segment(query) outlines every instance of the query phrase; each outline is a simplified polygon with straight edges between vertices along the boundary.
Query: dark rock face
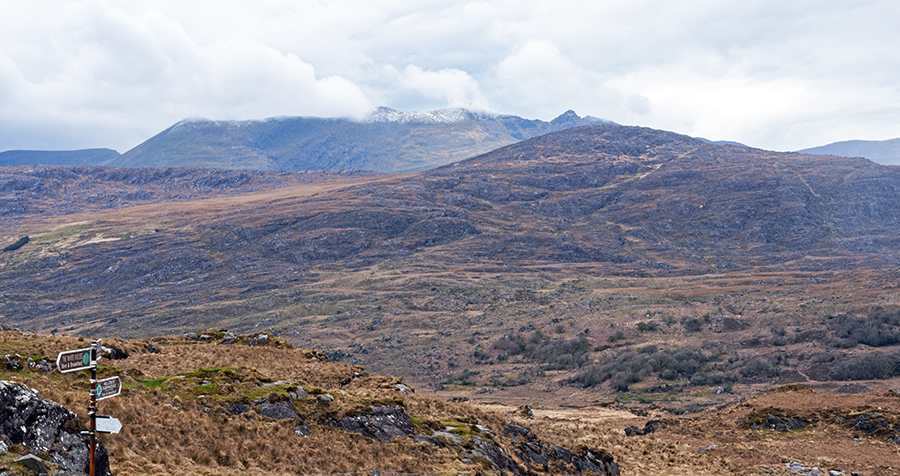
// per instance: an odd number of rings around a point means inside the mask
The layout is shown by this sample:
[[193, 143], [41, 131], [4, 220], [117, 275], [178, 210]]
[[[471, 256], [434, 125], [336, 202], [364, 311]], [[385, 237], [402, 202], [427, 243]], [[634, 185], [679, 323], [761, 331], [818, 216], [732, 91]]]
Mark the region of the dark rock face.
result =
[[409, 416], [404, 409], [398, 406], [382, 406], [380, 407], [371, 407], [371, 412], [358, 415], [331, 422], [332, 425], [343, 429], [361, 434], [366, 437], [376, 439], [383, 442], [389, 442], [394, 436], [411, 437], [416, 432]]
[[[84, 437], [81, 436], [75, 414], [60, 405], [42, 400], [37, 392], [25, 386], [5, 381], [0, 381], [0, 433], [6, 437], [10, 443], [22, 445], [35, 453], [47, 453], [51, 461], [66, 471], [85, 473], [89, 470], [89, 447]], [[111, 476], [106, 449], [98, 442], [97, 451], [97, 475]]]
[[762, 422], [749, 425], [751, 429], [775, 429], [776, 431], [785, 432], [802, 428], [807, 423], [802, 420], [794, 418], [782, 418], [769, 414], [767, 419]]
[[300, 418], [296, 412], [292, 401], [283, 401], [285, 402], [272, 403], [268, 402], [262, 403], [259, 413], [270, 418], [281, 419]]
[[249, 412], [249, 408], [245, 405], [240, 403], [236, 403], [231, 405], [226, 406], [225, 409], [229, 414], [234, 415], [238, 415], [243, 414]]
[[[565, 463], [574, 467], [579, 474], [585, 471], [590, 471], [600, 475], [620, 475], [620, 470], [612, 455], [605, 451], [583, 447], [573, 451], [543, 442], [527, 429], [512, 423], [508, 422], [503, 425], [503, 431], [519, 445], [517, 455], [530, 467], [534, 465], [542, 467], [543, 471], [548, 471], [551, 464]], [[524, 474], [517, 471], [516, 474]]]
[[668, 425], [666, 422], [662, 422], [659, 418], [655, 418], [647, 421], [643, 429], [642, 429], [635, 425], [630, 426], [624, 429], [626, 436], [639, 435], [645, 435], [657, 430], [663, 428]]

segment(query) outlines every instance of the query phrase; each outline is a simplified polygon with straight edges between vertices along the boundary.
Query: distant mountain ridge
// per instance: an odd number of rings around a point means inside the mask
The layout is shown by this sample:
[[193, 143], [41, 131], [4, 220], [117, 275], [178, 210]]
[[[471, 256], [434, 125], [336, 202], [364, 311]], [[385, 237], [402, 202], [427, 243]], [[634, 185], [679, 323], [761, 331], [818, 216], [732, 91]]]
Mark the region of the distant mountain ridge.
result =
[[883, 165], [900, 165], [900, 138], [887, 140], [881, 141], [853, 140], [837, 142], [821, 146], [800, 150], [799, 153], [823, 155], [831, 155], [845, 157], [862, 157]]
[[12, 150], [0, 152], [0, 166], [27, 165], [78, 165], [99, 166], [116, 159], [121, 155], [113, 149], [97, 148], [99, 149], [90, 149], [67, 151]]
[[389, 173], [399, 173], [424, 170], [454, 162], [532, 137], [572, 127], [612, 123], [592, 117], [580, 117], [571, 110], [551, 121], [527, 120], [519, 117], [458, 109], [446, 109], [428, 112], [407, 112], [381, 107], [361, 121], [343, 118], [282, 117], [255, 121], [224, 121], [192, 120], [179, 122], [129, 151], [107, 165], [119, 167], [156, 167], [179, 166], [267, 170], [358, 169]]
[[581, 117], [571, 110], [550, 121], [530, 120], [516, 116], [454, 108], [425, 112], [400, 111], [381, 106], [364, 119], [301, 117], [276, 117], [260, 120], [218, 121], [203, 119], [186, 119], [175, 124], [123, 154], [107, 149], [50, 152], [36, 151], [11, 151], [0, 154], [0, 165], [90, 165], [135, 168], [181, 167], [264, 170], [310, 170], [343, 169], [368, 170], [386, 173], [399, 173], [426, 170], [488, 152], [497, 148], [544, 134], [574, 127], [594, 125], [616, 125], [609, 121], [589, 116]]

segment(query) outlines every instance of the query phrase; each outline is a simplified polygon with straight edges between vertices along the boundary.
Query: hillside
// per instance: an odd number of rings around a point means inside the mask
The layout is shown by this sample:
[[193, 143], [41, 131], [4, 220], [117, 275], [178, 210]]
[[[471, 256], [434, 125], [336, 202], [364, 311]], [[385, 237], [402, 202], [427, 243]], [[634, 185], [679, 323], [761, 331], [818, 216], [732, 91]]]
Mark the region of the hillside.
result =
[[175, 168], [139, 169], [116, 169], [103, 167], [45, 166], [0, 166], [0, 224], [6, 220], [40, 216], [55, 216], [135, 206], [144, 204], [196, 200], [227, 196], [233, 196], [306, 184], [351, 183], [358, 178], [377, 176], [372, 172], [343, 170], [255, 172], [228, 170]]
[[519, 141], [557, 130], [586, 125], [612, 123], [591, 117], [581, 118], [570, 110], [550, 122], [523, 119], [515, 116], [476, 112], [460, 109], [439, 110], [428, 113], [415, 113], [379, 108], [364, 120], [300, 117], [273, 118], [260, 121], [228, 121], [188, 120], [179, 122], [106, 164], [117, 167], [168, 167], [179, 166], [266, 170], [358, 169], [394, 173], [422, 170], [457, 161]]
[[877, 163], [885, 165], [900, 165], [900, 138], [882, 141], [876, 141], [854, 140], [838, 142], [816, 147], [805, 149], [798, 152], [808, 154], [830, 155], [846, 157], [863, 157]]
[[[322, 352], [292, 348], [277, 337], [262, 333], [232, 337], [217, 329], [183, 336], [130, 341], [105, 338], [99, 378], [120, 377], [123, 394], [98, 402], [99, 411], [122, 421], [121, 433], [99, 435], [113, 475], [176, 474], [189, 476], [315, 474], [381, 471], [385, 474], [539, 475], [550, 474], [734, 475], [752, 473], [816, 475], [831, 471], [889, 476], [900, 463], [895, 444], [900, 438], [900, 400], [895, 392], [871, 392], [858, 385], [814, 390], [800, 385], [784, 386], [734, 399], [703, 412], [679, 416], [645, 404], [625, 404], [613, 399], [579, 408], [513, 406], [499, 397], [484, 402], [433, 399], [395, 378], [375, 375], [360, 367], [330, 362]], [[13, 462], [25, 454], [36, 454], [48, 462], [51, 475], [59, 468], [74, 476], [85, 459], [84, 451], [61, 452], [62, 443], [76, 449], [81, 439], [57, 435], [84, 430], [88, 371], [59, 374], [51, 363], [57, 353], [90, 345], [84, 339], [0, 330], [0, 348], [6, 355], [0, 376], [0, 466], [25, 476], [36, 474]], [[36, 408], [31, 388], [45, 401], [63, 405], [78, 415], [48, 435], [40, 430], [55, 430], [60, 409]], [[12, 423], [24, 418], [30, 422], [24, 430]]]
[[9, 325], [47, 333], [147, 337], [213, 327], [242, 333], [266, 330], [302, 347], [327, 349], [331, 357], [404, 378], [429, 390], [469, 396], [507, 395], [511, 398], [588, 403], [614, 392], [678, 407], [710, 404], [778, 382], [821, 382], [895, 378], [900, 336], [897, 283], [900, 172], [865, 160], [769, 152], [745, 147], [715, 145], [677, 134], [637, 127], [589, 126], [548, 134], [461, 162], [418, 174], [374, 177], [343, 187], [300, 186], [249, 195], [19, 220], [0, 239], [5, 247], [28, 235], [32, 240], [17, 249], [0, 253], [0, 314]]

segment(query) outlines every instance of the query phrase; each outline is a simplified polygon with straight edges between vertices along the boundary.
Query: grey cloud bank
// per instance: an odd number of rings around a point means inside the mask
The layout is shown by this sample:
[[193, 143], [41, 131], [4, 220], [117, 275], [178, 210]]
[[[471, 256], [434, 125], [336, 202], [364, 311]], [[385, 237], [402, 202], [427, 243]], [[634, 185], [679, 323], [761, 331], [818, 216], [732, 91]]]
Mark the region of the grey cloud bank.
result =
[[110, 147], [124, 151], [181, 119], [192, 117], [219, 119], [254, 119], [276, 116], [362, 117], [379, 105], [408, 110], [466, 107], [548, 120], [569, 108], [586, 115], [777, 150], [793, 150], [848, 139], [887, 139], [900, 136], [900, 57], [895, 51], [900, 35], [893, 23], [900, 17], [900, 3], [891, 1], [848, 2], [776, 1], [601, 2], [595, 1], [532, 2], [512, 1], [450, 2], [343, 1], [301, 2], [271, 0], [262, 2], [212, 1], [183, 2], [13, 1], [0, 3], [0, 150]]

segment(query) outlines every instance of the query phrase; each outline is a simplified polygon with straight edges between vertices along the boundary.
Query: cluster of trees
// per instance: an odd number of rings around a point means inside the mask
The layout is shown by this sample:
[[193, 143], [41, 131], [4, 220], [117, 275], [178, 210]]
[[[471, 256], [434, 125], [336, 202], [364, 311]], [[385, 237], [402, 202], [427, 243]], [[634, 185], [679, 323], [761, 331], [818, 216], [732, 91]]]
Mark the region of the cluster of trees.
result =
[[880, 308], [876, 308], [870, 312], [868, 316], [862, 318], [858, 318], [845, 314], [826, 317], [827, 328], [835, 333], [835, 337], [832, 343], [835, 347], [844, 348], [852, 348], [859, 344], [875, 347], [880, 347], [900, 344], [900, 313], [896, 310], [890, 311]]
[[660, 350], [653, 344], [637, 350], [630, 350], [604, 357], [596, 364], [583, 369], [573, 377], [573, 382], [585, 387], [600, 385], [608, 381], [615, 390], [627, 391], [630, 385], [654, 374], [659, 380], [680, 381], [696, 386], [730, 385], [739, 380], [747, 381], [772, 378], [780, 374], [780, 357], [755, 356], [744, 359], [733, 356], [723, 362], [723, 356], [718, 349], [709, 352], [693, 347], [688, 347], [675, 350]]
[[582, 334], [574, 338], [550, 337], [540, 330], [535, 330], [534, 332], [528, 333], [519, 332], [504, 336], [494, 343], [493, 350], [498, 351], [498, 359], [502, 361], [511, 356], [521, 355], [533, 361], [541, 363], [546, 370], [556, 370], [571, 369], [579, 367], [587, 361], [589, 345], [586, 335]]

